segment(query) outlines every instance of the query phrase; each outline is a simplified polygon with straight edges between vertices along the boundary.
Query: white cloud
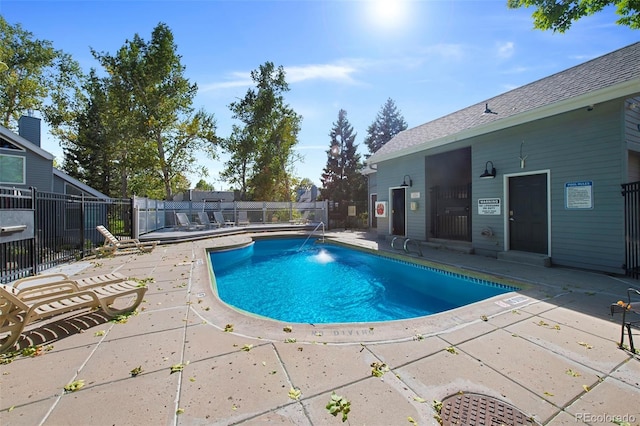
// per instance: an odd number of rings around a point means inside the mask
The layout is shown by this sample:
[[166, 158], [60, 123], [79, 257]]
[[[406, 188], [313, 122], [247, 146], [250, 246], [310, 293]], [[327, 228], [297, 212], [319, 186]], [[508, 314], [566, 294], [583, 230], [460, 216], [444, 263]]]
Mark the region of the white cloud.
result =
[[[352, 76], [358, 71], [358, 67], [354, 65], [342, 64], [312, 64], [306, 65], [285, 67], [286, 79], [287, 83], [294, 83], [312, 80], [326, 80], [347, 83], [356, 83]], [[203, 84], [200, 86], [200, 90], [204, 92], [241, 87], [251, 87], [254, 83], [250, 76], [250, 71], [245, 72], [232, 72], [225, 81]]]
[[203, 92], [214, 91], [214, 90], [223, 89], [242, 87], [250, 87], [253, 83], [249, 72], [232, 72], [229, 76], [228, 80], [226, 81], [211, 83], [207, 84], [199, 85], [199, 90]]
[[515, 50], [515, 44], [512, 42], [506, 42], [502, 43], [499, 43], [497, 47], [497, 56], [501, 58], [508, 58], [512, 56]]
[[431, 56], [439, 56], [446, 59], [457, 60], [463, 59], [465, 56], [464, 49], [463, 45], [459, 44], [445, 43], [440, 43], [425, 47], [422, 51], [425, 54]]
[[358, 70], [355, 66], [349, 65], [325, 64], [320, 64], [318, 65], [309, 65], [285, 67], [286, 77], [287, 81], [291, 83], [313, 80], [326, 80], [353, 83], [352, 74], [356, 73]]

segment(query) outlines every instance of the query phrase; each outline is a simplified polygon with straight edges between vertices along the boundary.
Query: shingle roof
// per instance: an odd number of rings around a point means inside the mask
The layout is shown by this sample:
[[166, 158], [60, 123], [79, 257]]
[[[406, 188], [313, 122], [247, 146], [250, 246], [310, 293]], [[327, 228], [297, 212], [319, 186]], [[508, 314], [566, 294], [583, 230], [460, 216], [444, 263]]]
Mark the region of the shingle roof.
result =
[[0, 136], [5, 138], [10, 142], [26, 150], [31, 151], [44, 158], [48, 160], [53, 160], [54, 156], [40, 147], [34, 144], [28, 140], [8, 129], [3, 126], [0, 126]]
[[[494, 97], [398, 134], [369, 158], [368, 164], [372, 164], [432, 147], [443, 145], [457, 139], [456, 135], [468, 137], [467, 133], [479, 134], [504, 128], [533, 119], [542, 118], [540, 114], [534, 117], [533, 112], [538, 111], [549, 116], [563, 111], [549, 108], [542, 112], [545, 107], [569, 104], [569, 100], [587, 98], [589, 94], [599, 93], [598, 101], [613, 99], [621, 95], [617, 92], [613, 93], [613, 89], [625, 84], [624, 91], [627, 95], [640, 92], [640, 41], [605, 55]], [[485, 103], [493, 113], [483, 114]], [[576, 108], [574, 104], [566, 110]], [[626, 87], [631, 82], [631, 88]]]

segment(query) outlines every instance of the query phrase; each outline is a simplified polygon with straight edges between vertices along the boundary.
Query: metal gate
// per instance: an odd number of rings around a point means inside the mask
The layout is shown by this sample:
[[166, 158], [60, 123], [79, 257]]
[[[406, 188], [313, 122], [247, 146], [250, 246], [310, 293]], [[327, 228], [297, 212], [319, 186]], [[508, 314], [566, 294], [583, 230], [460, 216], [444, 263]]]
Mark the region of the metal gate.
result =
[[93, 248], [103, 243], [104, 239], [96, 230], [96, 225], [105, 225], [115, 235], [129, 238], [133, 236], [133, 211], [131, 199], [101, 199], [87, 196], [42, 192], [31, 189], [21, 189], [0, 187], [0, 283], [6, 283], [70, 261], [80, 259], [92, 253]]
[[471, 184], [465, 185], [443, 187], [437, 186], [430, 188], [431, 215], [431, 221], [430, 234], [432, 238], [438, 238], [463, 241], [471, 241]]
[[624, 198], [624, 212], [625, 234], [625, 264], [623, 265], [626, 275], [635, 279], [640, 278], [640, 181], [622, 184], [622, 194]]

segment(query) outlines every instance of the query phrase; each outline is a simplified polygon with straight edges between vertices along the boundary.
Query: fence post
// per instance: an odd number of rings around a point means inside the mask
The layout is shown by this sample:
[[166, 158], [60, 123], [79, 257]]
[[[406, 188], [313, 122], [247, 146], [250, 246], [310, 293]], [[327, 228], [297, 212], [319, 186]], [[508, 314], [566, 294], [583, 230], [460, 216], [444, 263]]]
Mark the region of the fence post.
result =
[[139, 237], [138, 232], [138, 227], [137, 218], [135, 214], [135, 202], [134, 197], [130, 198], [130, 207], [129, 209], [130, 213], [129, 218], [131, 225], [131, 236], [129, 237], [136, 239]]
[[262, 204], [262, 223], [264, 226], [267, 222], [267, 203], [265, 200]]
[[32, 246], [32, 263], [33, 267], [32, 274], [37, 275], [39, 268], [38, 259], [39, 261], [39, 255], [38, 255], [40, 247], [39, 238], [38, 218], [37, 199], [36, 195], [37, 191], [36, 187], [30, 187], [31, 193], [31, 207], [33, 212], [34, 218], [34, 236]]
[[81, 193], [80, 218], [80, 240], [81, 248], [80, 250], [81, 254], [81, 258], [85, 258], [85, 196], [84, 192]]

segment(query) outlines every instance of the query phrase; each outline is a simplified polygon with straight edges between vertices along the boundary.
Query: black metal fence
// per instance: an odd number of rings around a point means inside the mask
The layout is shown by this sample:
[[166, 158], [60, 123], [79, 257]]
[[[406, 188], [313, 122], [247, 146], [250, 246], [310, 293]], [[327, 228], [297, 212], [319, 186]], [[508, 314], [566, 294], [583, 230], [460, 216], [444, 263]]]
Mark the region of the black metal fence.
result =
[[363, 229], [368, 227], [368, 206], [367, 201], [328, 201], [328, 229], [338, 229], [342, 228], [347, 229]]
[[131, 199], [101, 199], [92, 197], [43, 192], [32, 189], [21, 189], [0, 187], [0, 283], [6, 283], [25, 276], [32, 275], [57, 265], [81, 258], [93, 252], [94, 247], [102, 244], [104, 240], [96, 229], [96, 225], [105, 225], [115, 235], [129, 238], [133, 236], [133, 211]]
[[471, 241], [471, 184], [465, 185], [447, 187], [435, 186], [430, 189], [431, 213], [431, 236], [434, 238], [439, 238], [464, 241]]
[[622, 194], [624, 198], [624, 212], [625, 234], [625, 262], [624, 267], [626, 275], [635, 279], [640, 278], [640, 181], [622, 184]]

